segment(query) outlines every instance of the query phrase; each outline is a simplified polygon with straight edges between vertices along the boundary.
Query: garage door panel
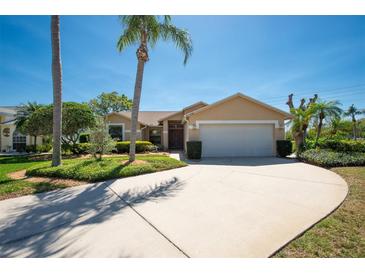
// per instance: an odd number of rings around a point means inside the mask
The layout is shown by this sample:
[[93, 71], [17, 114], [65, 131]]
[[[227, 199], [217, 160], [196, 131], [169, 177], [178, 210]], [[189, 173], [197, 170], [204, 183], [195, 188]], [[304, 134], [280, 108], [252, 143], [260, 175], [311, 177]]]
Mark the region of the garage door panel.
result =
[[226, 124], [207, 124], [205, 125], [200, 125], [200, 135], [202, 143], [202, 157], [244, 157], [267, 156], [273, 156], [273, 125], [254, 125]]

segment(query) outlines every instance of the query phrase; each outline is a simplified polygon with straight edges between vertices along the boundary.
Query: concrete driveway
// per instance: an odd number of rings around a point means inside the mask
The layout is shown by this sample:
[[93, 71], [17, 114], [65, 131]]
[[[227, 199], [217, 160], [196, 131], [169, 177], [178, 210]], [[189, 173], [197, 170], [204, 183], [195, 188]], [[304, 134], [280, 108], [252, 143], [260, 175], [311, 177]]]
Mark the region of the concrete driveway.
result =
[[346, 182], [336, 174], [324, 169], [291, 160], [274, 158], [214, 159], [197, 162], [183, 168], [50, 192], [38, 195], [21, 197], [0, 202], [0, 257], [216, 257], [268, 257], [284, 245], [334, 210], [344, 199], [348, 190]]

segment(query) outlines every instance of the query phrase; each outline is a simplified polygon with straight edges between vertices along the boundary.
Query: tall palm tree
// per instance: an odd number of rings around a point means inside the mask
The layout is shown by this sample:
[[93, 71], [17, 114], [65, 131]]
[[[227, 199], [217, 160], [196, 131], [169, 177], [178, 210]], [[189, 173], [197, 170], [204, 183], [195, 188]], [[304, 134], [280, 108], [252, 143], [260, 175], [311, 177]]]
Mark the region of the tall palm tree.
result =
[[62, 124], [62, 71], [61, 67], [60, 44], [60, 19], [58, 15], [51, 15], [51, 31], [52, 53], [52, 68], [53, 90], [53, 145], [52, 162], [52, 166], [57, 166], [61, 165], [61, 146]]
[[178, 48], [182, 50], [184, 55], [184, 65], [185, 65], [192, 52], [192, 43], [190, 35], [186, 30], [180, 29], [172, 24], [170, 16], [163, 16], [163, 19], [159, 16], [120, 16], [121, 22], [123, 27], [123, 31], [117, 43], [117, 50], [122, 51], [127, 47], [135, 44], [139, 44], [136, 54], [138, 62], [134, 91], [133, 103], [131, 117], [131, 127], [130, 146], [129, 161], [132, 162], [135, 160], [135, 146], [137, 131], [138, 116], [142, 85], [143, 76], [145, 63], [149, 60], [148, 47], [153, 47], [160, 38], [165, 41], [168, 40], [172, 41], [176, 46]]
[[355, 107], [353, 103], [344, 114], [346, 116], [347, 116], [351, 117], [352, 121], [353, 129], [353, 137], [356, 141], [357, 137], [357, 121], [356, 116], [359, 115], [364, 114], [365, 112], [365, 110], [360, 110]]
[[315, 146], [317, 146], [318, 140], [320, 136], [323, 125], [323, 121], [327, 119], [340, 117], [342, 113], [342, 109], [338, 106], [342, 105], [337, 101], [327, 101], [319, 100], [314, 104], [315, 114], [318, 120], [317, 133], [316, 135]]
[[[15, 123], [17, 130], [22, 131], [22, 129], [25, 124], [28, 120], [31, 114], [33, 113], [42, 106], [42, 105], [35, 102], [28, 102], [27, 104], [23, 104], [21, 105], [17, 108], [16, 119]], [[37, 136], [33, 136], [34, 138], [34, 147], [36, 147], [37, 143], [36, 144]]]

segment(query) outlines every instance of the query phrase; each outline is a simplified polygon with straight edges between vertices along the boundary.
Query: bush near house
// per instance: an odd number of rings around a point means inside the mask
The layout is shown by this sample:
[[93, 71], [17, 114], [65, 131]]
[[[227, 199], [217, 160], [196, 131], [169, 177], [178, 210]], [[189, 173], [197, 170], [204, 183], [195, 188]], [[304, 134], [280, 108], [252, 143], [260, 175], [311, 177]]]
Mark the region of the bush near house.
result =
[[200, 141], [188, 141], [187, 144], [187, 155], [189, 159], [201, 159], [202, 149], [202, 142]]
[[[151, 143], [152, 142], [146, 141], [136, 141], [136, 152], [139, 153], [154, 151], [158, 148]], [[117, 142], [116, 147], [118, 153], [129, 153], [130, 141], [119, 141], [121, 142]]]
[[323, 149], [317, 148], [319, 149], [310, 149], [305, 151], [300, 154], [300, 159], [305, 162], [316, 165], [324, 167], [332, 167], [353, 166], [365, 166], [365, 153], [361, 152], [340, 152], [327, 149]]
[[63, 160], [61, 166], [55, 167], [51, 167], [49, 162], [45, 162], [28, 168], [26, 174], [31, 176], [50, 177], [79, 180], [83, 181], [94, 182], [103, 181], [103, 180], [133, 176], [165, 170], [187, 166], [186, 163], [177, 160], [164, 155], [153, 156], [147, 155], [137, 156], [136, 159], [141, 161], [141, 163], [135, 164], [128, 164], [128, 156], [123, 156], [104, 158], [97, 160], [93, 158], [83, 159], [77, 159]]
[[88, 143], [90, 140], [90, 134], [86, 133], [81, 133], [79, 137], [79, 143]]
[[29, 152], [44, 153], [48, 152], [52, 149], [52, 145], [50, 144], [44, 144], [40, 145], [36, 145], [38, 146], [31, 145], [27, 145], [26, 148], [26, 152], [29, 153]]
[[280, 157], [285, 157], [291, 154], [292, 152], [292, 147], [293, 145], [291, 141], [289, 140], [277, 140], [277, 152]]

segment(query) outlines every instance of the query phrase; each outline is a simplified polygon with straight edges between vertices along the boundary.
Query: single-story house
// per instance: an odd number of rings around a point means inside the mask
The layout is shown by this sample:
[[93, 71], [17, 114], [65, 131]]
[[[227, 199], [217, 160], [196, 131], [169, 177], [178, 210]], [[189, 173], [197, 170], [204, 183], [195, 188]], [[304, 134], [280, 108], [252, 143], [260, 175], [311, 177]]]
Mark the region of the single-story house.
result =
[[[16, 107], [0, 107], [0, 152], [12, 152], [16, 151], [20, 152], [25, 151], [26, 146], [29, 145], [34, 144], [34, 138], [28, 135], [24, 135], [19, 132], [16, 128], [15, 123], [17, 110]], [[42, 137], [38, 136], [37, 139], [37, 144], [42, 144]]]
[[[197, 140], [202, 141], [202, 157], [209, 157], [270, 156], [276, 155], [276, 140], [284, 139], [285, 135], [284, 121], [291, 118], [290, 114], [245, 95], [238, 93], [211, 104], [207, 104], [201, 101], [177, 111], [139, 111], [137, 137], [141, 140], [148, 140], [166, 150], [186, 150], [186, 141]], [[131, 111], [110, 113], [106, 118], [111, 136], [120, 140], [129, 140], [131, 123]]]

